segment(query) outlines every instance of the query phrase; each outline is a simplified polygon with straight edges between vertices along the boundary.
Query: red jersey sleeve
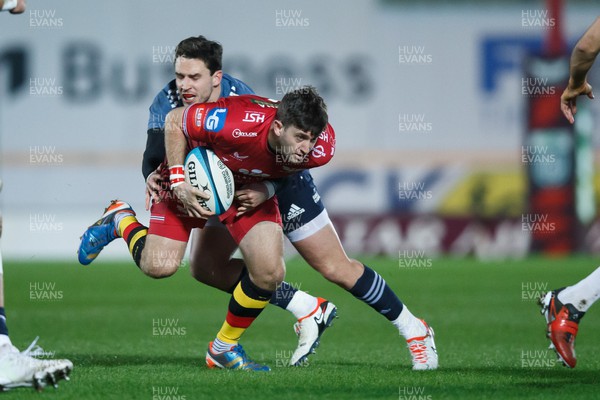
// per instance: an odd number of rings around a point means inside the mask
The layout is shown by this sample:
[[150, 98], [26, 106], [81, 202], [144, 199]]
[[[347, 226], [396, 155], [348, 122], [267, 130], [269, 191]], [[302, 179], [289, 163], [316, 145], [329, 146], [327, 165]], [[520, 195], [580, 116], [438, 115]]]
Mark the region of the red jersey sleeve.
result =
[[204, 117], [206, 113], [206, 105], [201, 103], [197, 103], [189, 106], [184, 110], [182, 121], [182, 129], [185, 135], [188, 139], [205, 141], [207, 132], [203, 129], [204, 123]]
[[335, 151], [336, 138], [335, 137], [335, 132], [332, 126], [328, 124], [325, 130], [320, 134], [311, 151], [309, 161], [309, 168], [318, 167], [326, 164], [333, 158]]
[[184, 133], [189, 140], [204, 143], [210, 143], [214, 138], [214, 134], [223, 128], [227, 114], [226, 102], [221, 99], [213, 103], [198, 103], [188, 106], [184, 111], [182, 119], [182, 129]]

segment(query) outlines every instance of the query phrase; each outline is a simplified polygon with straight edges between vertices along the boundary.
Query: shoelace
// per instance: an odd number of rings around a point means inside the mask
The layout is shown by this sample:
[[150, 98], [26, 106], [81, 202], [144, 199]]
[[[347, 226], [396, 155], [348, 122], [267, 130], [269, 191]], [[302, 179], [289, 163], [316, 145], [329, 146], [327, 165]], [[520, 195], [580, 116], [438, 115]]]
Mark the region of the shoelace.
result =
[[258, 367], [262, 367], [261, 365], [249, 359], [248, 358], [246, 354], [241, 345], [236, 345], [236, 346], [231, 349], [231, 350], [236, 352], [239, 353], [243, 360], [243, 366]]
[[247, 354], [246, 354], [241, 345], [236, 345], [232, 350], [238, 353], [242, 357], [244, 365], [256, 365], [256, 363], [248, 358]]
[[24, 351], [20, 351], [13, 345], [9, 345], [9, 350], [2, 354], [1, 358], [8, 357], [19, 357], [19, 355], [27, 357], [34, 358], [45, 355], [45, 353], [41, 347], [36, 344], [39, 339], [38, 335], [34, 340]]
[[39, 336], [36, 336], [36, 337], [30, 345], [23, 351], [20, 353], [26, 356], [32, 357], [36, 357], [43, 356], [46, 354], [42, 348], [38, 345], [37, 344], [38, 339], [39, 341]]
[[237, 345], [231, 349], [233, 351], [239, 353], [241, 357], [245, 360], [247, 359], [246, 353], [245, 352], [242, 347], [243, 346]]
[[427, 363], [427, 355], [426, 351], [427, 347], [425, 343], [424, 339], [422, 340], [413, 340], [408, 346], [412, 356], [413, 362], [423, 363]]

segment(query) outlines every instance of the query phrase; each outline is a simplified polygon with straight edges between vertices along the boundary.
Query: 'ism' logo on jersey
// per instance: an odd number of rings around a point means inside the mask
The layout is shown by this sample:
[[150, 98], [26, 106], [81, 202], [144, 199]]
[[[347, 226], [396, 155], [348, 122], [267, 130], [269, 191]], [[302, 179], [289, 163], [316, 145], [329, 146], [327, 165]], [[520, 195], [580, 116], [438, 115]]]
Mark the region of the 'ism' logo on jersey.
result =
[[241, 120], [244, 122], [254, 122], [263, 123], [265, 120], [265, 113], [259, 112], [249, 111], [245, 111], [245, 117]]
[[227, 108], [212, 108], [207, 114], [205, 122], [205, 128], [207, 131], [216, 132], [220, 131], [224, 126], [227, 113]]

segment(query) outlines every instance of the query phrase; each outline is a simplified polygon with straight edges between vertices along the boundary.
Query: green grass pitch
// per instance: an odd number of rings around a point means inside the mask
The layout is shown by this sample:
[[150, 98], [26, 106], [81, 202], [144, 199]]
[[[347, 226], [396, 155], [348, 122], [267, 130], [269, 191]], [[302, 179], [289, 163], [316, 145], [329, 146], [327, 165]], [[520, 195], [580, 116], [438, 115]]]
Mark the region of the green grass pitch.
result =
[[291, 368], [284, 365], [296, 345], [292, 315], [270, 305], [245, 335], [242, 343], [251, 357], [272, 366], [271, 374], [206, 369], [203, 356], [208, 342], [213, 339], [225, 316], [229, 296], [194, 281], [185, 266], [173, 277], [159, 281], [144, 277], [132, 263], [110, 263], [100, 258], [87, 268], [74, 263], [5, 262], [6, 309], [12, 341], [23, 350], [37, 334], [41, 337], [39, 344], [52, 356], [70, 358], [75, 364], [71, 382], [61, 382], [59, 389], [47, 388], [41, 395], [30, 389], [18, 389], [1, 395], [8, 399], [182, 399], [395, 399], [404, 400], [537, 398], [542, 399], [600, 398], [600, 306], [592, 307], [582, 322], [577, 340], [578, 366], [572, 371], [558, 364], [544, 334], [545, 325], [535, 301], [540, 292], [576, 282], [597, 267], [597, 259], [581, 257], [557, 259], [531, 258], [523, 261], [481, 262], [470, 259], [436, 259], [407, 268], [397, 260], [381, 258], [362, 260], [379, 272], [416, 316], [424, 317], [435, 330], [441, 369], [436, 371], [412, 372], [406, 345], [387, 320], [314, 272], [302, 260], [290, 260], [287, 267], [287, 282], [336, 303], [340, 316], [322, 338], [321, 345], [305, 367]]

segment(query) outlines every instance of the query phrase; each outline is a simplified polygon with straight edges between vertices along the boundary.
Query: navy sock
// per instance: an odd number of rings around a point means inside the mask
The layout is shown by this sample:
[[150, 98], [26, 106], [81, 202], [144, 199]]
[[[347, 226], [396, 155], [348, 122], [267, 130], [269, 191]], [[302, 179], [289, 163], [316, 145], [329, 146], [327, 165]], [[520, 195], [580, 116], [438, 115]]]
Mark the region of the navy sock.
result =
[[271, 298], [270, 303], [281, 308], [285, 310], [289, 304], [297, 290], [297, 289], [293, 287], [288, 283], [284, 281], [279, 284], [273, 294]]
[[379, 274], [365, 265], [365, 269], [363, 275], [359, 278], [354, 286], [348, 291], [358, 299], [364, 302], [391, 321], [396, 320], [400, 314], [403, 308], [403, 304]]
[[6, 320], [5, 311], [4, 307], [0, 307], [0, 335], [4, 335], [8, 336], [8, 330]]

